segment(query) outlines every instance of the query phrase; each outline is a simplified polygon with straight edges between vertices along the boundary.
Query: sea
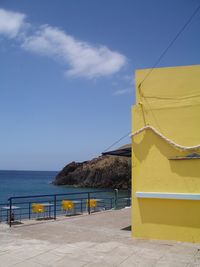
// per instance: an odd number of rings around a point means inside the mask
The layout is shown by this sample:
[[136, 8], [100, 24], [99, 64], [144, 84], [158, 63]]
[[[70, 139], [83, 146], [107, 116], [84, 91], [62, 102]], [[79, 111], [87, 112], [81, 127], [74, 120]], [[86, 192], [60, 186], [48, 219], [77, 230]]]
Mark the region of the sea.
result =
[[[0, 170], [0, 204], [7, 203], [8, 198], [10, 197], [34, 195], [52, 194], [81, 192], [92, 191], [101, 191], [104, 189], [84, 188], [80, 188], [69, 186], [56, 186], [52, 184], [52, 180], [53, 181], [57, 173], [56, 171], [14, 171]], [[122, 196], [128, 193], [124, 191], [119, 193]], [[109, 190], [112, 191], [114, 190]]]

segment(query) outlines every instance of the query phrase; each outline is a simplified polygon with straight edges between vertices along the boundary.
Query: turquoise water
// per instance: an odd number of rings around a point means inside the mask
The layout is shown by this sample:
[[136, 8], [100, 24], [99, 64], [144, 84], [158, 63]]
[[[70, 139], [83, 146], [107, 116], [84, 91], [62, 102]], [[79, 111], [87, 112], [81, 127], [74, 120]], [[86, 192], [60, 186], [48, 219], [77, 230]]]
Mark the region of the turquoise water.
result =
[[[48, 171], [0, 171], [0, 203], [6, 203], [9, 197], [17, 196], [36, 195], [42, 194], [69, 193], [75, 192], [96, 191], [101, 191], [103, 190], [84, 188], [78, 188], [63, 186], [56, 186], [51, 183], [58, 172]], [[121, 192], [120, 195], [126, 195], [126, 192]]]

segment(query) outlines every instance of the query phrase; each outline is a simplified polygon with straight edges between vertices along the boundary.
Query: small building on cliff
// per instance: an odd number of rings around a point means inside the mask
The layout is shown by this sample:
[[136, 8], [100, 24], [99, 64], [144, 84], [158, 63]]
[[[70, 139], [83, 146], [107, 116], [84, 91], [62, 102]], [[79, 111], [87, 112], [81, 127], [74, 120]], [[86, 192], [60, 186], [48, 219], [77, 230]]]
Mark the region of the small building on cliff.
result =
[[155, 239], [167, 239], [191, 242], [200, 242], [200, 128], [200, 65], [186, 66], [154, 69], [148, 77], [149, 69], [140, 70], [136, 71], [136, 103], [132, 109], [132, 221], [132, 235], [135, 237]]

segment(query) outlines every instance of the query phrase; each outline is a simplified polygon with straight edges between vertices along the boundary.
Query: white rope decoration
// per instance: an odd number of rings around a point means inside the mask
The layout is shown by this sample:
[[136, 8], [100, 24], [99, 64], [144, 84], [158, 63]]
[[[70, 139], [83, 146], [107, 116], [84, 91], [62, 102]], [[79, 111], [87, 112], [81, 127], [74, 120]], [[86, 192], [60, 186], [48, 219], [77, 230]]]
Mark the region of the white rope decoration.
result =
[[178, 149], [183, 150], [196, 150], [200, 149], [200, 144], [195, 146], [183, 146], [176, 143], [166, 137], [154, 128], [154, 127], [148, 125], [131, 134], [130, 136], [133, 137], [137, 135], [146, 130], [150, 130], [152, 131], [158, 136], [172, 146]]

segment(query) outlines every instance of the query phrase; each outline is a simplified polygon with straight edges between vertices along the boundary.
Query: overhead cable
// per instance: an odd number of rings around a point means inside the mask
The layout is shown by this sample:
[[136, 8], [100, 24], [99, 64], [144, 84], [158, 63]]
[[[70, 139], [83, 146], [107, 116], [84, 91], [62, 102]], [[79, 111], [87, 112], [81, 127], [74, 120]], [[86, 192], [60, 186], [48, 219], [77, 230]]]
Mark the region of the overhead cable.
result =
[[147, 79], [154, 69], [160, 62], [161, 60], [172, 46], [179, 37], [190, 23], [191, 23], [192, 20], [199, 11], [200, 9], [200, 4], [191, 15], [175, 36], [169, 44], [164, 50], [160, 56], [158, 58], [154, 64], [146, 75], [141, 82], [140, 84], [141, 86], [143, 82]]
[[106, 152], [107, 151], [115, 145], [119, 143], [120, 141], [129, 136], [130, 136], [130, 133], [132, 132], [128, 132], [128, 133], [120, 138], [112, 144], [107, 148], [103, 151]]

